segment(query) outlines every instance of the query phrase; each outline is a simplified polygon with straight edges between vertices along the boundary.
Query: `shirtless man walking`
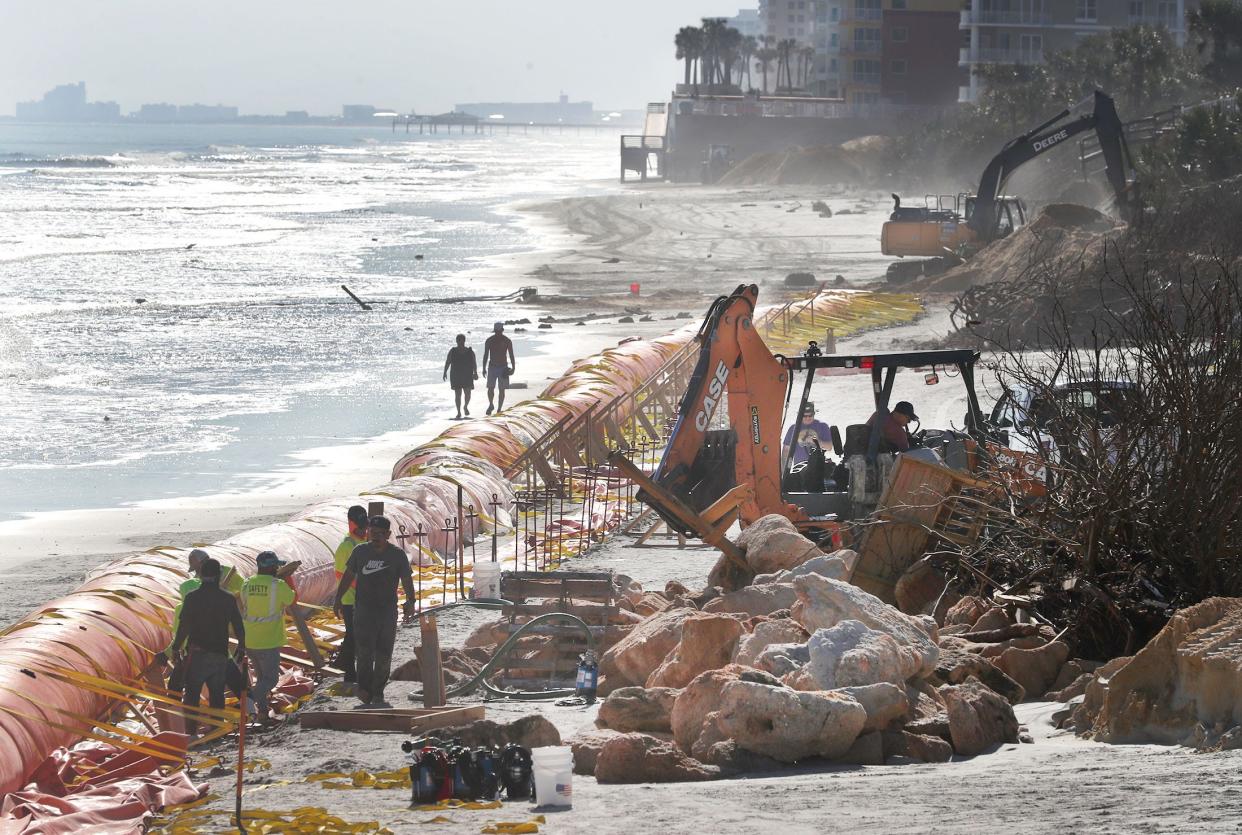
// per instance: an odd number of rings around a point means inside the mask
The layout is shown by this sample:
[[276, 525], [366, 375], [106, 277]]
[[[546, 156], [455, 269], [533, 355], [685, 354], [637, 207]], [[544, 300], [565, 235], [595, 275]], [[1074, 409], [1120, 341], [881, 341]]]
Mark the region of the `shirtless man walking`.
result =
[[[516, 364], [512, 341], [503, 333], [504, 327], [503, 322], [495, 322], [494, 327], [494, 334], [486, 340], [484, 345], [483, 364], [487, 374], [487, 390], [489, 402], [486, 414], [491, 415], [494, 411], [498, 412], [502, 410], [509, 377], [516, 369]], [[499, 390], [499, 397], [493, 407], [494, 395], [497, 386]]]

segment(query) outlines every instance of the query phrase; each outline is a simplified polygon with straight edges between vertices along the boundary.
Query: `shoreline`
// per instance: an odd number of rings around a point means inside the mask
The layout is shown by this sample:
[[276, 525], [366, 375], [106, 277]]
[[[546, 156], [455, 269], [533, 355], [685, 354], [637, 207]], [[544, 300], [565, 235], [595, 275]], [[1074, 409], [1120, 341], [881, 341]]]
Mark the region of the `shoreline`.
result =
[[[512, 319], [530, 318], [525, 328], [535, 350], [519, 358], [517, 379], [529, 388], [510, 391], [510, 404], [533, 397], [575, 361], [633, 336], [654, 337], [699, 320], [712, 298], [742, 282], [762, 283], [761, 301], [768, 304], [784, 296], [782, 266], [767, 263], [768, 253], [778, 249], [787, 265], [823, 260], [825, 247], [863, 252], [879, 229], [870, 213], [842, 216], [834, 238], [825, 237], [835, 219], [822, 220], [804, 209], [817, 188], [753, 187], [736, 190], [682, 186], [657, 186], [538, 202], [516, 202], [502, 206], [537, 244], [531, 251], [493, 255], [458, 276], [463, 285], [487, 283], [489, 294], [536, 284], [541, 292], [532, 302], [515, 304]], [[85, 571], [128, 553], [165, 545], [190, 546], [221, 539], [258, 525], [284, 520], [311, 503], [366, 490], [387, 482], [398, 458], [450, 426], [451, 392], [434, 374], [432, 381], [396, 386], [389, 394], [426, 402], [429, 416], [414, 426], [353, 442], [308, 448], [285, 455], [287, 464], [253, 477], [251, 487], [196, 496], [139, 500], [116, 507], [39, 512], [0, 523], [0, 576], [23, 589], [0, 605], [0, 620], [9, 623], [76, 586]], [[697, 243], [670, 254], [671, 239], [690, 229], [699, 238], [732, 227], [727, 248], [705, 253]], [[870, 284], [869, 266], [881, 258], [876, 252], [842, 265], [849, 287]], [[925, 315], [917, 325], [886, 332], [886, 339], [921, 337], [938, 317]], [[843, 345], [875, 345], [875, 334], [861, 334]], [[856, 206], [861, 198], [845, 192], [831, 202]], [[480, 414], [486, 390], [478, 386], [472, 403]], [[627, 286], [636, 279], [641, 285], [640, 296], [631, 296]], [[538, 318], [555, 318], [550, 329], [539, 330]], [[568, 323], [591, 314], [596, 316], [580, 326]], [[637, 228], [633, 217], [642, 211], [647, 219]], [[692, 219], [679, 224], [675, 218], [688, 214]], [[670, 258], [670, 267], [652, 268]]]

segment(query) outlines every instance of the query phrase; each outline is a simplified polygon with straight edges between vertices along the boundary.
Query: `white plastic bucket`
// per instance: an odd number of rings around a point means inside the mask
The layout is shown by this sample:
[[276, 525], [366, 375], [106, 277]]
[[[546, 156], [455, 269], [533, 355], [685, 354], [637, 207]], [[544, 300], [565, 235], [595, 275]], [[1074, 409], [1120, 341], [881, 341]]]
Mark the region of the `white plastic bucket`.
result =
[[568, 808], [572, 807], [572, 749], [568, 746], [532, 748], [532, 767], [537, 806]]
[[471, 597], [477, 599], [499, 599], [501, 595], [500, 586], [501, 564], [497, 562], [475, 562], [473, 570], [473, 584]]

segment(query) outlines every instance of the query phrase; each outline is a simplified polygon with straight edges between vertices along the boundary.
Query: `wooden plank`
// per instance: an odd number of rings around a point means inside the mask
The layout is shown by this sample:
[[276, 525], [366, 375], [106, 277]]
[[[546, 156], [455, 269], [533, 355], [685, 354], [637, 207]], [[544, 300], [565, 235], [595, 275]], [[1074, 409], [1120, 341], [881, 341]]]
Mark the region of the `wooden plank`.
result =
[[558, 599], [564, 597], [589, 600], [608, 600], [614, 595], [612, 580], [575, 580], [552, 577], [541, 579], [514, 579], [502, 576], [501, 588], [504, 599], [511, 600], [538, 598], [547, 598]]
[[592, 620], [606, 620], [617, 612], [617, 607], [600, 605], [589, 606], [557, 604], [521, 604], [505, 607], [504, 611], [510, 617], [533, 616], [552, 613], [561, 613], [573, 615], [587, 621]]
[[435, 615], [420, 616], [421, 646], [415, 649], [419, 661], [423, 688], [423, 702], [426, 709], [445, 704], [444, 683], [437, 621]]
[[303, 643], [303, 647], [315, 669], [321, 669], [325, 666], [323, 658], [306, 622], [302, 607], [294, 606], [291, 611], [292, 618]]
[[381, 731], [403, 733], [420, 733], [433, 729], [463, 724], [485, 718], [485, 708], [481, 706], [464, 707], [432, 710], [377, 710], [355, 711], [304, 711], [299, 714], [300, 727], [353, 731]]
[[480, 720], [485, 718], [485, 706], [469, 706], [437, 711], [433, 713], [417, 717], [410, 723], [409, 732], [419, 734], [437, 728], [450, 727]]

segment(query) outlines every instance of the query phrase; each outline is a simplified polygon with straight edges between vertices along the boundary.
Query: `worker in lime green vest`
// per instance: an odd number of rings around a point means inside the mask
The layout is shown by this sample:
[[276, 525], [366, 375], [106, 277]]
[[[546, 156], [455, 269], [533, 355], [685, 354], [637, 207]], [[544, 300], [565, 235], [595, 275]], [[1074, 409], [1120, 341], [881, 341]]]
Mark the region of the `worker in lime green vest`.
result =
[[[351, 585], [342, 598], [341, 609], [341, 616], [344, 627], [344, 634], [335, 664], [343, 671], [343, 681], [348, 684], [356, 683], [355, 650], [353, 627], [353, 617], [355, 597], [355, 586]], [[368, 516], [365, 508], [359, 505], [349, 507], [347, 514], [348, 533], [336, 549], [334, 556], [336, 578], [338, 582], [343, 575], [353, 549], [367, 540]]]
[[[171, 633], [175, 636], [180, 620], [182, 608], [187, 595], [201, 587], [202, 581], [199, 572], [203, 562], [211, 556], [203, 549], [195, 548], [190, 551], [188, 557], [189, 568], [192, 576], [182, 582], [178, 589], [178, 600], [174, 609], [171, 627]], [[243, 581], [240, 573], [233, 567], [222, 566], [222, 575], [219, 582], [219, 587], [236, 596], [240, 595]], [[166, 663], [168, 656], [168, 649], [156, 659], [161, 663]]]
[[268, 697], [278, 680], [280, 671], [280, 653], [286, 642], [284, 617], [286, 610], [296, 602], [296, 593], [285, 580], [277, 577], [277, 572], [284, 564], [273, 551], [262, 551], [257, 557], [258, 574], [245, 580], [241, 589], [241, 609], [247, 637], [247, 656], [255, 672], [255, 682], [252, 692], [255, 713], [260, 722], [267, 723], [271, 721]]

